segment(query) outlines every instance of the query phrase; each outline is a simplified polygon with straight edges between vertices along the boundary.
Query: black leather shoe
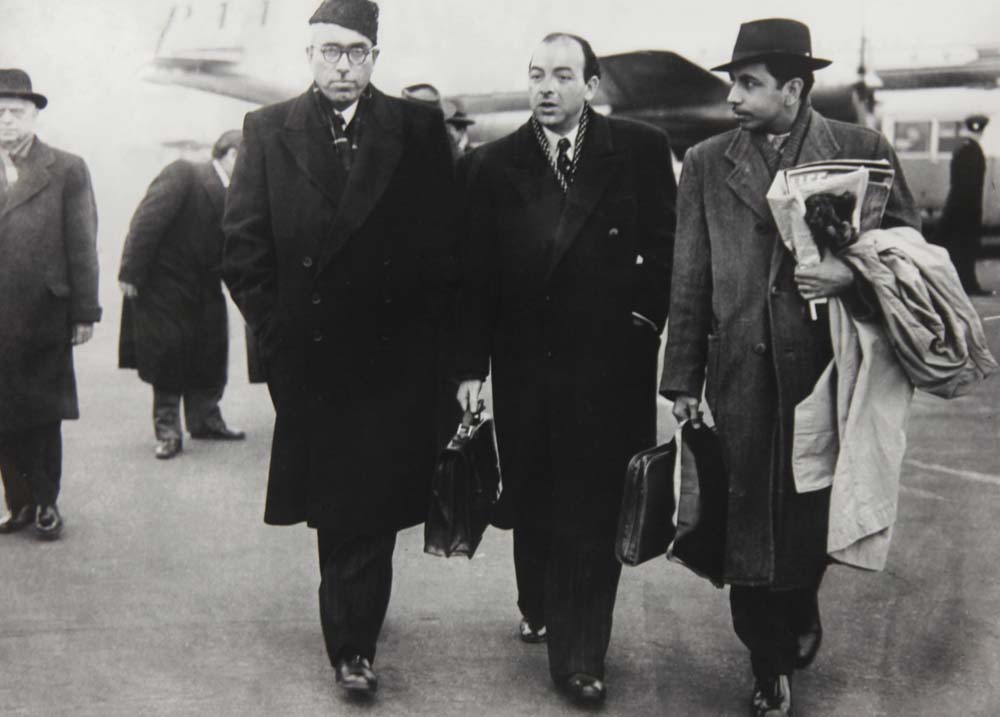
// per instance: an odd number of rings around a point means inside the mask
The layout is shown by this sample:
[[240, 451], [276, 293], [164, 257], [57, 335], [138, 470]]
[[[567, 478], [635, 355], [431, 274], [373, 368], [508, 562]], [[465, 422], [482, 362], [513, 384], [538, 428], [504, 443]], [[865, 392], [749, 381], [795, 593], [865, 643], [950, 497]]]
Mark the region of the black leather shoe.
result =
[[45, 540], [54, 540], [59, 537], [63, 529], [63, 521], [55, 505], [38, 506], [34, 524], [34, 531], [39, 538]]
[[790, 679], [789, 675], [779, 675], [775, 677], [756, 681], [751, 701], [751, 716], [756, 717], [781, 717], [792, 714], [792, 709]]
[[224, 425], [223, 426], [213, 427], [196, 432], [191, 433], [191, 438], [202, 440], [237, 441], [244, 440], [246, 436], [245, 432], [237, 429], [232, 429]]
[[165, 460], [173, 458], [182, 452], [182, 440], [174, 438], [167, 438], [169, 439], [158, 440], [155, 451], [155, 455], [157, 459]]
[[36, 506], [29, 504], [11, 513], [0, 522], [0, 534], [7, 534], [17, 532], [30, 525], [34, 522], [36, 511]]
[[536, 644], [545, 642], [547, 638], [547, 633], [545, 625], [534, 628], [527, 618], [522, 617], [519, 627], [519, 637], [523, 642], [531, 644]]
[[606, 697], [606, 687], [602, 680], [585, 673], [575, 673], [566, 680], [564, 688], [571, 698], [582, 704], [598, 704], [604, 701]]
[[369, 660], [359, 655], [354, 655], [349, 657], [338, 659], [335, 666], [336, 681], [348, 693], [366, 696], [372, 695], [377, 691], [378, 680]]

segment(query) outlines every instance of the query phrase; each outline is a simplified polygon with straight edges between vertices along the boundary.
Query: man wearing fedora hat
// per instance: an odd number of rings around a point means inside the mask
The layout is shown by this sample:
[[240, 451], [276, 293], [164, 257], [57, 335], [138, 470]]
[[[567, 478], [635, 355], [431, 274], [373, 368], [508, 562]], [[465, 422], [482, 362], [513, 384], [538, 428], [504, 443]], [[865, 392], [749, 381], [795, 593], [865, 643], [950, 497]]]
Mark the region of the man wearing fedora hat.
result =
[[29, 75], [20, 69], [0, 69], [0, 328], [0, 464], [9, 516], [0, 522], [0, 533], [11, 533], [33, 524], [38, 537], [52, 540], [60, 535], [63, 523], [56, 505], [61, 482], [62, 460], [61, 421], [79, 418], [72, 348], [91, 339], [94, 323], [100, 319], [96, 242], [97, 214], [89, 173], [83, 159], [48, 146], [34, 135], [38, 112], [47, 105], [46, 97], [33, 91]]
[[257, 337], [276, 414], [264, 520], [273, 525], [304, 523], [316, 529], [321, 577], [319, 596], [322, 631], [338, 683], [352, 694], [371, 695], [378, 685], [373, 666], [377, 640], [389, 603], [396, 532], [426, 518], [430, 480], [437, 452], [435, 419], [440, 397], [438, 312], [455, 267], [450, 260], [454, 187], [452, 160], [440, 111], [384, 95], [369, 83], [377, 61], [378, 6], [369, 0], [325, 0], [310, 19], [311, 43], [306, 52], [315, 83], [299, 97], [249, 113], [244, 122], [244, 142], [232, 176], [223, 223], [226, 239], [222, 269], [233, 298]]
[[794, 669], [807, 666], [816, 655], [822, 634], [816, 595], [828, 561], [826, 551], [830, 490], [797, 494], [792, 474], [791, 449], [795, 406], [810, 393], [832, 355], [829, 325], [823, 309], [819, 321], [809, 320], [808, 300], [853, 293], [853, 274], [830, 253], [818, 265], [798, 267], [781, 240], [765, 197], [777, 171], [803, 163], [835, 159], [888, 159], [897, 171], [882, 226], [919, 226], [919, 217], [893, 151], [883, 136], [872, 130], [823, 118], [809, 106], [814, 71], [831, 63], [812, 56], [809, 27], [790, 19], [766, 19], [742, 24], [731, 61], [712, 69], [729, 73], [733, 83], [728, 99], [740, 127], [696, 145], [685, 156], [678, 197], [678, 223], [671, 295], [671, 315], [660, 393], [673, 400], [676, 419], [701, 422], [699, 407], [703, 386], [723, 447], [729, 486], [724, 580], [729, 584], [734, 631], [749, 649], [755, 680], [751, 711], [757, 715], [786, 715], [791, 708], [790, 680]]
[[445, 109], [445, 123], [451, 143], [453, 154], [456, 159], [471, 151], [472, 147], [468, 134], [468, 128], [475, 124], [475, 120], [468, 116], [462, 107], [453, 100]]

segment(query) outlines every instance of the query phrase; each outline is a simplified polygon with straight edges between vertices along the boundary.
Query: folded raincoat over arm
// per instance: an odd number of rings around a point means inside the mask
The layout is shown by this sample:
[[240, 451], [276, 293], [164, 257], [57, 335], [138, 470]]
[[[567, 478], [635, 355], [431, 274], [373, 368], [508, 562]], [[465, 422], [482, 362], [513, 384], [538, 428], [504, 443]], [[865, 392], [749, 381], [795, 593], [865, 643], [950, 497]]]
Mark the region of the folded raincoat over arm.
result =
[[914, 387], [947, 399], [964, 395], [999, 367], [987, 347], [980, 318], [965, 294], [945, 249], [928, 244], [916, 230], [906, 227], [864, 232], [856, 243], [839, 255], [870, 289], [880, 321], [861, 321], [850, 314], [839, 300], [830, 301], [830, 324], [835, 358], [810, 395], [796, 409], [793, 466], [798, 491], [806, 492], [831, 486], [830, 518], [827, 551], [838, 562], [877, 571], [885, 567], [897, 507], [899, 480], [906, 443], [906, 426]]

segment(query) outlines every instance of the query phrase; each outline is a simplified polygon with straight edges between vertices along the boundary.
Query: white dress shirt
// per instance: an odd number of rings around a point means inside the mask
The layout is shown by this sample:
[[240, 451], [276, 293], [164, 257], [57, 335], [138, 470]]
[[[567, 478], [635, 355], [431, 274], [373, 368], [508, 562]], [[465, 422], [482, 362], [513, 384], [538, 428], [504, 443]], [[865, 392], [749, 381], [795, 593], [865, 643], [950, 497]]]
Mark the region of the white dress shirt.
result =
[[561, 139], [565, 138], [570, 141], [570, 146], [567, 155], [572, 162], [575, 154], [577, 137], [579, 128], [579, 123], [573, 127], [571, 131], [565, 135], [559, 135], [544, 126], [542, 128], [548, 142], [550, 158], [554, 161], [558, 156], [558, 143]]

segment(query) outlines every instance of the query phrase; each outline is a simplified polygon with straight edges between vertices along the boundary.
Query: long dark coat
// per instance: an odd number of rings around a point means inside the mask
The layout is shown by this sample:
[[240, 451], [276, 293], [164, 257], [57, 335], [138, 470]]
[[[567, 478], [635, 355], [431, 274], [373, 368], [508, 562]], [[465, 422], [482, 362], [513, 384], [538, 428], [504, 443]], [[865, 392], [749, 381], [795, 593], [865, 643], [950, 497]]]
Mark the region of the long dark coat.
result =
[[[793, 258], [781, 242], [765, 197], [772, 180], [767, 165], [746, 131], [736, 129], [694, 146], [685, 157], [678, 197], [678, 223], [668, 336], [661, 390], [670, 399], [680, 394], [700, 397], [707, 375], [706, 398], [720, 432], [729, 481], [725, 576], [729, 583], [791, 585], [812, 582], [825, 562], [829, 491], [796, 494], [790, 465], [795, 406], [810, 393], [832, 355], [827, 321], [810, 321], [807, 304], [795, 288]], [[895, 156], [885, 138], [875, 131], [826, 119], [810, 109], [810, 121], [797, 163], [834, 159], [889, 159], [896, 168], [896, 178], [882, 226], [919, 226], [919, 217]]]
[[7, 193], [6, 206], [0, 207], [0, 431], [12, 431], [79, 417], [71, 341], [72, 324], [98, 322], [102, 314], [98, 301], [98, 262], [96, 248], [97, 214], [89, 173], [82, 158], [47, 146], [36, 138], [23, 162], [18, 165], [19, 180]]
[[574, 183], [565, 199], [528, 123], [507, 137], [477, 149], [467, 161], [469, 195], [462, 253], [465, 278], [459, 304], [461, 346], [458, 369], [462, 376], [484, 378], [490, 370], [504, 489], [500, 522], [510, 524], [527, 508], [528, 481], [538, 480], [539, 466], [551, 465], [554, 492], [552, 526], [559, 533], [594, 537], [611, 535], [616, 526], [626, 468], [631, 455], [654, 444], [658, 329], [632, 322], [636, 311], [662, 328], [667, 315], [674, 220], [675, 187], [668, 138], [660, 131], [638, 123], [592, 115]]
[[985, 155], [979, 143], [971, 138], [966, 138], [953, 154], [950, 166], [950, 184], [949, 191], [937, 230], [937, 241], [948, 250], [964, 288], [968, 291], [979, 290], [979, 286], [975, 271], [975, 262], [979, 249], [982, 230], [983, 195], [986, 167]]
[[123, 301], [119, 348], [119, 367], [138, 369], [140, 379], [161, 389], [179, 394], [187, 389], [213, 389], [225, 385], [227, 376], [228, 338], [227, 311], [221, 283], [221, 266], [224, 238], [221, 227], [226, 191], [212, 164], [177, 161], [167, 166], [153, 181], [133, 216], [122, 254], [119, 278], [138, 287], [138, 297]]
[[362, 128], [358, 152], [348, 177], [310, 93], [246, 115], [244, 140], [227, 198], [224, 273], [232, 295], [258, 339], [276, 412], [265, 520], [273, 524], [307, 523], [344, 532], [368, 534], [390, 531], [421, 522], [427, 513], [429, 479], [437, 450], [434, 427], [437, 344], [434, 307], [440, 287], [449, 270], [447, 258], [452, 242], [453, 167], [441, 114], [373, 91], [357, 109]]

